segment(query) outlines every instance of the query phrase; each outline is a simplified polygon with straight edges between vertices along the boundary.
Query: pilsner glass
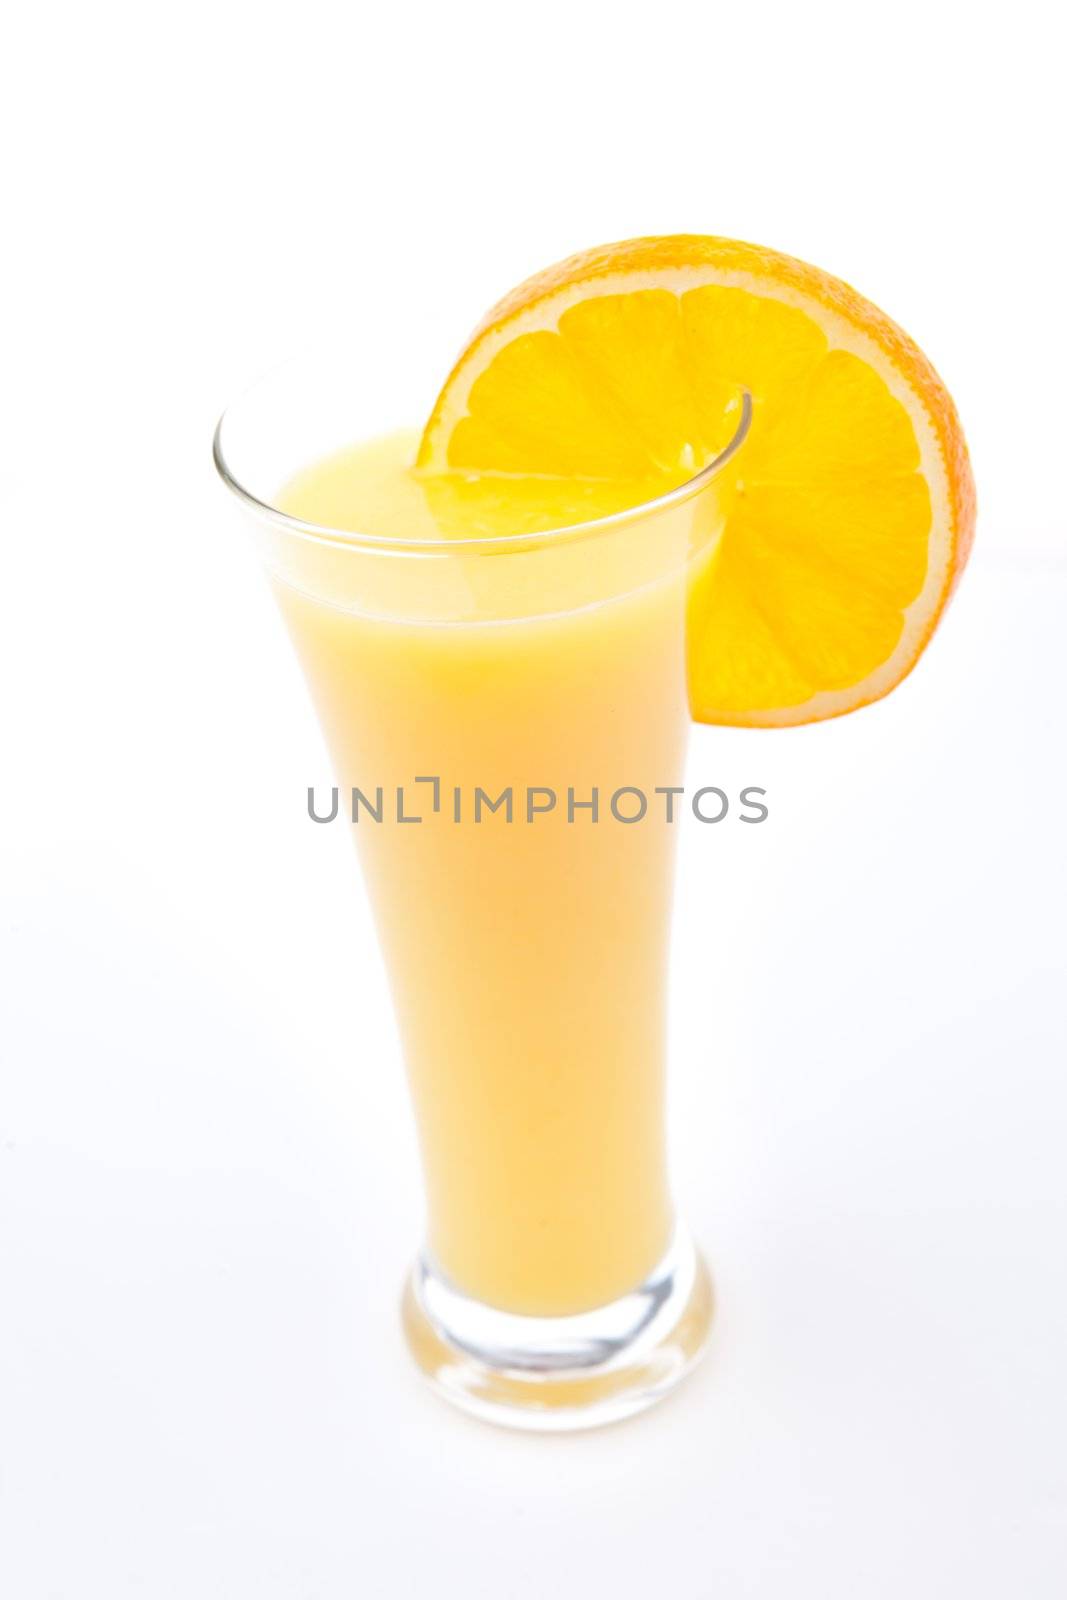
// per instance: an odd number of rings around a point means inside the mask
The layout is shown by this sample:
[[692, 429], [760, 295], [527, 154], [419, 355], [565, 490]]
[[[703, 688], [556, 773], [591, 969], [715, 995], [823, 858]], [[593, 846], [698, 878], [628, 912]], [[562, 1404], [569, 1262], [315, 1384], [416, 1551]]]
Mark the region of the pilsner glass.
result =
[[243, 506], [306, 675], [336, 768], [342, 814], [352, 824], [390, 980], [419, 1134], [427, 1203], [427, 1234], [403, 1294], [403, 1325], [414, 1360], [440, 1392], [476, 1415], [526, 1428], [584, 1427], [635, 1413], [672, 1387], [702, 1352], [712, 1311], [709, 1276], [672, 1207], [665, 1154], [664, 1069], [667, 961], [675, 838], [687, 734], [686, 625], [722, 527], [727, 464], [741, 445], [751, 416], [748, 395], [738, 396], [731, 442], [696, 478], [649, 504], [551, 532], [431, 539], [388, 538], [309, 525], [277, 508], [280, 489], [295, 473], [349, 441], [357, 368], [338, 363], [286, 370], [261, 383], [225, 414], [215, 435], [215, 465]]

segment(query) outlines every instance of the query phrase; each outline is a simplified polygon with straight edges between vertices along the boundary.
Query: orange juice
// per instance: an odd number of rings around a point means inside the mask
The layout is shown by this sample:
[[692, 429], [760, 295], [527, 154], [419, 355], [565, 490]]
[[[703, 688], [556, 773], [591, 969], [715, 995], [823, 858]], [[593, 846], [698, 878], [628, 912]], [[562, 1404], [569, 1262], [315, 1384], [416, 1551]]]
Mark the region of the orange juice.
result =
[[[389, 971], [419, 1130], [427, 1187], [429, 1248], [444, 1276], [465, 1293], [497, 1308], [529, 1314], [568, 1314], [606, 1303], [639, 1283], [665, 1252], [673, 1229], [664, 1150], [665, 985], [674, 837], [664, 789], [680, 784], [687, 731], [684, 612], [693, 512], [683, 506], [658, 529], [566, 540], [499, 557], [462, 551], [425, 575], [415, 549], [406, 573], [391, 568], [353, 580], [339, 551], [312, 540], [273, 561], [275, 589], [309, 682], [334, 760], [344, 815], [357, 788], [356, 839]], [[407, 469], [413, 444], [402, 435], [332, 457], [290, 482], [279, 508], [304, 522], [417, 541], [456, 533], [456, 510]], [[474, 512], [480, 534], [560, 514], [527, 485], [515, 487], [516, 511], [505, 483], [488, 511], [483, 496]], [[619, 489], [584, 485], [580, 512], [590, 517], [617, 510]]]

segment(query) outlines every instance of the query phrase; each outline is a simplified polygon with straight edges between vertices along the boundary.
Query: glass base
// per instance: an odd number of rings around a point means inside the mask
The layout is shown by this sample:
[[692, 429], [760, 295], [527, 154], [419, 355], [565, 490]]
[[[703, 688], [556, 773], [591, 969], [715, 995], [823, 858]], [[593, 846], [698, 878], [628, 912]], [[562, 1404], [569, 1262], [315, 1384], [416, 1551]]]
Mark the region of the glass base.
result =
[[424, 1254], [417, 1259], [403, 1294], [402, 1317], [407, 1342], [418, 1367], [439, 1394], [464, 1410], [487, 1421], [525, 1430], [566, 1431], [595, 1427], [634, 1415], [667, 1394], [702, 1356], [714, 1308], [709, 1270], [686, 1234], [678, 1234], [666, 1256], [642, 1284], [620, 1299], [585, 1313], [564, 1317], [533, 1317], [507, 1313], [472, 1300], [452, 1286]]

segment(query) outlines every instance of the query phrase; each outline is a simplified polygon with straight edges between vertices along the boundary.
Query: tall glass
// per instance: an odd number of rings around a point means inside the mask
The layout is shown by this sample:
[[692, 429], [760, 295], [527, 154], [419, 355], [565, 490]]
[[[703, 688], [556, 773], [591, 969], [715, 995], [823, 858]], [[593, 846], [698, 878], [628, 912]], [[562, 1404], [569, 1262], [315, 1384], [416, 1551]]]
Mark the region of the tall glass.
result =
[[691, 483], [636, 509], [547, 533], [409, 540], [309, 526], [277, 509], [278, 490], [298, 470], [351, 441], [353, 366], [325, 364], [268, 378], [222, 417], [214, 457], [222, 478], [243, 504], [318, 710], [336, 769], [342, 815], [351, 822], [388, 969], [419, 1133], [427, 1203], [427, 1236], [403, 1295], [403, 1327], [416, 1362], [441, 1393], [476, 1414], [521, 1427], [563, 1429], [599, 1424], [638, 1411], [674, 1385], [702, 1351], [712, 1310], [709, 1277], [672, 1207], [665, 1152], [664, 1061], [667, 963], [674, 852], [687, 733], [686, 622], [722, 528], [725, 467], [748, 429], [748, 396], [738, 396], [733, 439]]

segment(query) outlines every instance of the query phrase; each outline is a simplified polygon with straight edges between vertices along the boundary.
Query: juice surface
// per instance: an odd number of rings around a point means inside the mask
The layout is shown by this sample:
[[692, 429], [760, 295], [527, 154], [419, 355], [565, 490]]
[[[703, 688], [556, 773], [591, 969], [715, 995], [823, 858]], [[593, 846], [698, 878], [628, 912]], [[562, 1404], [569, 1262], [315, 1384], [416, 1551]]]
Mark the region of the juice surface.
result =
[[[428, 621], [425, 604], [378, 615], [360, 605], [357, 583], [277, 575], [274, 584], [326, 732], [345, 809], [350, 788], [383, 793], [381, 823], [362, 810], [354, 832], [386, 957], [418, 1123], [427, 1187], [429, 1249], [457, 1288], [496, 1307], [531, 1314], [567, 1314], [603, 1304], [635, 1286], [666, 1251], [673, 1225], [664, 1151], [663, 1089], [666, 967], [674, 839], [657, 787], [680, 784], [688, 721], [684, 656], [685, 569], [680, 567], [592, 604], [580, 572], [580, 603], [567, 609], [548, 555], [511, 572], [512, 557], [478, 557], [460, 620]], [[397, 436], [341, 453], [300, 474], [278, 499], [282, 510], [316, 524], [409, 539], [547, 527], [616, 510], [639, 486], [513, 482], [429, 486], [408, 471], [414, 439]], [[653, 802], [640, 822], [621, 823], [609, 811], [610, 796], [622, 787], [641, 789]], [[494, 800], [510, 788], [513, 810], [472, 812], [476, 786]], [[555, 808], [527, 819], [527, 789], [554, 790]], [[420, 823], [399, 822], [394, 805], [397, 786]], [[599, 790], [598, 819], [566, 802], [588, 800]], [[415, 785], [417, 775], [439, 778], [440, 810], [434, 812], [432, 785]], [[410, 583], [433, 586], [434, 577], [418, 559]], [[620, 805], [625, 815], [639, 809], [632, 795]]]
[[295, 475], [278, 498], [278, 505], [292, 515], [329, 528], [387, 538], [424, 539], [491, 537], [556, 529], [601, 517], [650, 501], [689, 476], [693, 468], [644, 478], [586, 479], [531, 475], [463, 474], [421, 474], [411, 469], [419, 438], [415, 431], [401, 430], [342, 449]]

